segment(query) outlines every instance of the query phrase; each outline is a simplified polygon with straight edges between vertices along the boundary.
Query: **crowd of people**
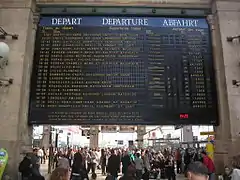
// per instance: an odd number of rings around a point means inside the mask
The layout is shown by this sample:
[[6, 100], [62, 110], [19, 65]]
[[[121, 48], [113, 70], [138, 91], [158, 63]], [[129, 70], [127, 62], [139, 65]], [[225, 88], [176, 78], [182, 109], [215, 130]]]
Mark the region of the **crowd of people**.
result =
[[[207, 155], [203, 149], [195, 150], [197, 149], [174, 149], [176, 150], [165, 149], [162, 151], [155, 151], [152, 149], [136, 149], [132, 150], [128, 149], [118, 149], [120, 148], [112, 149], [108, 148], [102, 149], [97, 149], [81, 148], [77, 150], [69, 149], [61, 149], [54, 153], [53, 164], [55, 170], [53, 172], [51, 176], [51, 180], [59, 180], [60, 174], [69, 174], [66, 180], [70, 179], [73, 180], [80, 180], [97, 179], [96, 169], [101, 169], [102, 176], [106, 176], [106, 180], [116, 179], [120, 178], [122, 180], [138, 180], [161, 179], [176, 180], [176, 174], [184, 174], [192, 180], [194, 180], [194, 173], [202, 176], [202, 178], [197, 180], [211, 180], [215, 179], [215, 169], [213, 161]], [[23, 161], [20, 163], [19, 170], [22, 174], [22, 179], [28, 180], [34, 177], [35, 180], [45, 178], [41, 176], [39, 169], [40, 164], [45, 162], [48, 155], [47, 151], [42, 148], [33, 150], [33, 155], [27, 154]], [[61, 173], [56, 173], [56, 171], [61, 171]], [[192, 168], [191, 172], [188, 170]]]

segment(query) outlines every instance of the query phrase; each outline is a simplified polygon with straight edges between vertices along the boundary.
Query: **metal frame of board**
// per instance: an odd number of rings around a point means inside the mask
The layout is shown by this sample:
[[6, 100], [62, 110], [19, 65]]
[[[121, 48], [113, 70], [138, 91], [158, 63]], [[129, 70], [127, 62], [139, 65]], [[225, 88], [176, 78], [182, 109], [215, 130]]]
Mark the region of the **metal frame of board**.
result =
[[145, 7], [122, 7], [124, 6], [119, 7], [102, 6], [103, 7], [95, 6], [73, 6], [53, 5], [49, 5], [45, 4], [47, 5], [38, 5], [38, 9], [37, 10], [40, 15], [40, 17], [43, 16], [62, 16], [67, 15], [65, 16], [73, 15], [104, 16], [115, 16], [113, 15], [122, 16], [132, 16], [163, 17], [201, 17], [206, 18], [210, 13], [211, 15], [211, 9], [206, 9], [208, 8], [202, 9], [194, 9], [172, 8], [167, 8]]
[[125, 15], [123, 16], [129, 15], [140, 16], [138, 15], [145, 16], [165, 16], [196, 17], [205, 17], [210, 14], [211, 14], [211, 9], [207, 8], [198, 8], [194, 9], [182, 8], [174, 8], [152, 7], [138, 7], [130, 6], [132, 7], [126, 6], [117, 7], [115, 6], [71, 6], [48, 4], [41, 4], [37, 5], [37, 11], [42, 15], [74, 15], [78, 14], [85, 15], [97, 15], [95, 16], [102, 15]]

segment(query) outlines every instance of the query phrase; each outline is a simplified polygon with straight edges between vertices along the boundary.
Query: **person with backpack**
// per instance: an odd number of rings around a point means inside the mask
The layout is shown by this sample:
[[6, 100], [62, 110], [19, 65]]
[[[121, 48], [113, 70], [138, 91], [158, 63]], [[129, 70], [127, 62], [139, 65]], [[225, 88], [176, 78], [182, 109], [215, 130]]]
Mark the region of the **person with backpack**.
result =
[[85, 161], [85, 157], [84, 159], [82, 152], [82, 149], [79, 150], [79, 151], [74, 154], [72, 167], [71, 174], [71, 178], [69, 179], [73, 180], [76, 179], [74, 180], [81, 179], [87, 179], [87, 180], [89, 179], [87, 170], [84, 162]]
[[116, 154], [114, 149], [111, 150], [111, 155], [108, 160], [107, 167], [107, 171], [109, 175], [105, 178], [107, 179], [107, 178], [109, 179], [116, 180], [118, 176], [119, 164], [119, 160], [117, 155]]
[[122, 172], [123, 174], [127, 173], [128, 168], [131, 164], [131, 158], [128, 152], [129, 151], [125, 151], [123, 156], [122, 157], [121, 161], [122, 163]]
[[22, 180], [30, 180], [32, 176], [32, 166], [30, 153], [27, 153], [21, 162], [20, 161], [19, 167], [19, 169], [18, 167], [20, 173], [21, 173]]
[[175, 166], [173, 157], [170, 155], [166, 158], [165, 164], [165, 168], [166, 174], [168, 180], [176, 180], [175, 170]]
[[32, 169], [31, 167], [32, 171], [32, 179], [35, 180], [45, 180], [45, 178], [41, 175], [40, 170], [40, 160], [38, 156], [37, 155], [38, 149], [34, 149], [32, 155], [31, 153], [31, 157]]
[[215, 178], [215, 168], [214, 164], [212, 160], [207, 154], [205, 151], [202, 151], [201, 153], [203, 160], [203, 164], [208, 168], [209, 174], [209, 180], [214, 180]]

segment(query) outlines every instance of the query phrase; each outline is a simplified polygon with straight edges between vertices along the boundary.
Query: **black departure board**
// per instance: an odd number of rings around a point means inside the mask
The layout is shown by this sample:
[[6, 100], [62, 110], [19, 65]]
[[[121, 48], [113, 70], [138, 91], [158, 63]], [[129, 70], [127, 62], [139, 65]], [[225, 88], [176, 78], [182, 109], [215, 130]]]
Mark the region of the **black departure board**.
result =
[[51, 16], [41, 17], [37, 33], [33, 71], [31, 85], [29, 120], [29, 124], [53, 124], [92, 125], [96, 124], [117, 125], [168, 125], [189, 124], [196, 125], [218, 124], [217, 99], [214, 75], [209, 27], [205, 18], [179, 18], [157, 17], [141, 17], [63, 16]]

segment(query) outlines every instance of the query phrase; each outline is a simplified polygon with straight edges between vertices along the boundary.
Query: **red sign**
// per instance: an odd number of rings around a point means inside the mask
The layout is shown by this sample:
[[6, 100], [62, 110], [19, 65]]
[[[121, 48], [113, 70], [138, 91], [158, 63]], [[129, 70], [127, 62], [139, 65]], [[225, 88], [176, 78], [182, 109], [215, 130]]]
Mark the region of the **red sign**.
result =
[[188, 119], [189, 117], [189, 115], [187, 114], [181, 114], [179, 115], [180, 119]]
[[155, 138], [156, 137], [156, 133], [154, 132], [152, 132], [152, 137]]

